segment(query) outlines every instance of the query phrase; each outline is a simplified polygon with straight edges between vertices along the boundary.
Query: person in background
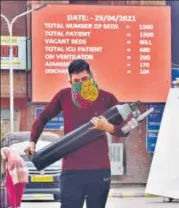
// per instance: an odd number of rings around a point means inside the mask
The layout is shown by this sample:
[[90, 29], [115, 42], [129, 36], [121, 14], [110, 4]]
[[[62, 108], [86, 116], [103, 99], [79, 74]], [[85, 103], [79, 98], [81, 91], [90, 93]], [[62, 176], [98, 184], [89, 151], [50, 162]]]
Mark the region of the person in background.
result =
[[8, 193], [9, 205], [10, 203], [11, 208], [16, 208], [21, 206], [22, 197], [24, 192], [25, 184], [26, 183], [28, 182], [28, 169], [25, 165], [24, 161], [19, 154], [15, 151], [8, 147], [2, 147], [1, 150], [1, 160], [5, 174], [5, 183]]
[[[85, 60], [78, 59], [71, 62], [68, 68], [69, 76], [71, 87], [62, 89], [54, 96], [50, 102], [44, 109], [35, 121], [32, 126], [30, 143], [29, 144], [25, 151], [28, 156], [35, 153], [36, 144], [47, 122], [63, 110], [64, 122], [64, 133], [66, 134], [76, 129], [85, 123], [89, 121], [95, 126], [92, 128], [104, 131], [119, 137], [125, 137], [129, 134], [125, 134], [121, 131], [120, 118], [115, 120], [111, 124], [102, 116], [100, 116], [103, 112], [120, 103], [112, 93], [99, 89], [98, 85], [93, 75], [89, 65]], [[85, 200], [87, 208], [103, 208], [105, 207], [110, 187], [111, 178], [109, 154], [108, 149], [108, 144], [106, 134], [105, 134], [96, 140], [76, 150], [63, 158], [61, 180], [61, 208], [82, 208]]]

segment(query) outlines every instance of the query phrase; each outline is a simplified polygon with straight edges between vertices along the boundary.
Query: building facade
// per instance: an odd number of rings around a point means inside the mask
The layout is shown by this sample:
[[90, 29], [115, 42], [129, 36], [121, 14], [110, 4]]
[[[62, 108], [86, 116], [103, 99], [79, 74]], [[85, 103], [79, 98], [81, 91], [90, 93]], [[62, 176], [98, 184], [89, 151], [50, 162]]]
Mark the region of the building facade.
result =
[[[121, 141], [124, 145], [125, 173], [123, 176], [116, 176], [113, 178], [116, 182], [123, 183], [134, 183], [141, 184], [146, 183], [151, 162], [152, 158], [152, 154], [146, 152], [146, 125], [144, 121], [139, 127], [135, 130], [125, 139], [121, 137]], [[46, 105], [43, 103], [37, 103], [35, 104], [31, 102], [31, 73], [33, 69], [27, 70], [23, 70], [19, 69], [14, 71], [14, 92], [15, 114], [15, 131], [23, 131], [30, 130], [33, 122], [35, 118], [35, 109], [40, 107], [44, 107]], [[6, 132], [8, 132], [10, 122], [9, 107], [9, 74], [8, 70], [1, 70], [1, 118]], [[66, 4], [95, 4], [124, 5], [157, 5], [162, 6], [167, 3], [164, 1], [116, 1], [98, 0], [88, 1], [84, 1], [72, 0], [70, 1], [55, 1], [56, 3], [60, 2]], [[5, 15], [10, 19], [19, 14], [23, 12], [27, 7], [27, 1], [1, 1], [1, 13]], [[14, 25], [13, 32], [13, 36], [30, 37], [30, 14], [28, 17], [26, 16], [19, 18], [18, 20]], [[1, 36], [8, 36], [8, 32], [7, 27], [5, 22], [1, 17]], [[146, 110], [146, 104], [141, 107], [142, 112]], [[55, 131], [54, 133], [63, 134], [63, 130], [59, 131]], [[26, 53], [30, 53], [27, 49]], [[51, 3], [55, 3], [52, 0]], [[179, 55], [179, 48], [178, 53]]]

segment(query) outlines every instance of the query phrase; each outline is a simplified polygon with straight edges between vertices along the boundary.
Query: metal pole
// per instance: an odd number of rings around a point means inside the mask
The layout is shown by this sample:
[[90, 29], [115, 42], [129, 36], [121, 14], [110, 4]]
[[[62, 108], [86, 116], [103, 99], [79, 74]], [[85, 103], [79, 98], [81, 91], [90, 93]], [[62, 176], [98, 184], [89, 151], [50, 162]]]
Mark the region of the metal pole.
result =
[[13, 53], [12, 38], [13, 37], [12, 34], [13, 36], [12, 31], [12, 25], [10, 25], [9, 29], [10, 45], [9, 55], [10, 69], [9, 68], [10, 72], [9, 70], [10, 82], [10, 129], [12, 133], [14, 130], [14, 82], [13, 67]]
[[6, 16], [2, 14], [1, 15], [2, 18], [6, 21], [8, 29], [9, 35], [10, 46], [9, 55], [9, 66], [10, 90], [10, 132], [13, 132], [14, 130], [14, 81], [13, 64], [13, 47], [12, 43], [13, 33], [13, 25], [17, 19], [34, 11], [40, 10], [41, 9], [48, 5], [47, 4], [43, 4], [43, 5], [33, 8], [22, 13], [14, 17], [12, 21], [10, 22]]
[[13, 77], [13, 56], [12, 39], [12, 26], [10, 22], [7, 18], [7, 17], [1, 14], [1, 17], [6, 21], [8, 29], [9, 35], [9, 43], [10, 47], [9, 52], [9, 74], [10, 82], [9, 86], [10, 90], [10, 131], [13, 132], [14, 130], [14, 124], [13, 126], [14, 118], [14, 107], [13, 90], [13, 85], [14, 87], [13, 80], [14, 82]]

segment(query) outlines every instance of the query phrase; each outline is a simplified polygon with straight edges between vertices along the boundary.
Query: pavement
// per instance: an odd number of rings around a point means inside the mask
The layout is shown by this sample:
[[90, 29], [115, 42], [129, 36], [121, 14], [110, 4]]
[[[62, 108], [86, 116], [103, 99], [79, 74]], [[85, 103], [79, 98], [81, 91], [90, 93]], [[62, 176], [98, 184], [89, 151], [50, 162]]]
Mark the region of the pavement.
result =
[[129, 197], [156, 197], [156, 196], [148, 194], [145, 193], [145, 187], [123, 187], [119, 188], [112, 188], [109, 193], [109, 198], [114, 197], [126, 198]]
[[[177, 208], [179, 207], [179, 203], [176, 201], [171, 202], [173, 203], [166, 202], [160, 197], [151, 198], [139, 197], [135, 197], [133, 198], [109, 198], [107, 201], [106, 208], [129, 208], [133, 207], [150, 208]], [[60, 202], [53, 202], [55, 201], [48, 199], [50, 200], [45, 199], [45, 200], [37, 200], [31, 199], [33, 200], [27, 200], [23, 202], [21, 207], [24, 208], [38, 208], [40, 207], [47, 208], [51, 207], [56, 208], [60, 208]], [[84, 204], [83, 208], [87, 208], [86, 204]]]
[[[123, 187], [119, 188], [111, 188], [109, 195], [109, 197], [107, 201], [106, 208], [129, 208], [133, 207], [152, 208], [178, 208], [179, 202], [179, 200], [175, 200], [170, 203], [168, 199], [158, 196], [160, 197], [155, 197], [151, 195], [146, 195], [145, 192], [145, 187]], [[33, 205], [33, 208], [39, 208], [41, 205], [43, 208], [47, 208], [51, 207], [56, 208], [60, 208], [60, 202], [57, 202], [53, 201], [53, 196], [51, 195], [40, 195], [34, 194], [36, 195], [24, 195], [22, 204], [22, 208], [31, 208]], [[83, 207], [83, 208], [87, 208], [85, 203]]]
[[[111, 188], [109, 193], [108, 198], [124, 198], [141, 197], [155, 197], [157, 196], [146, 194], [145, 193], [145, 187], [122, 187], [120, 188]], [[31, 195], [24, 195], [24, 197], [23, 197], [25, 200], [30, 198], [37, 199], [44, 199], [44, 194], [33, 194]], [[45, 196], [46, 200], [48, 197], [46, 194]]]

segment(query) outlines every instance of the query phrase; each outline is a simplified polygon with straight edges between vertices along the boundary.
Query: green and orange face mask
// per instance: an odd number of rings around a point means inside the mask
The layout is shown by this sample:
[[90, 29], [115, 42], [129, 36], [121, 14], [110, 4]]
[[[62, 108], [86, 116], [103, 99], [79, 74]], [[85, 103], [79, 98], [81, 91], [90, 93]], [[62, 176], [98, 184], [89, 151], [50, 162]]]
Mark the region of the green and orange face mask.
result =
[[87, 108], [98, 98], [99, 92], [98, 86], [94, 79], [92, 75], [91, 75], [88, 80], [86, 80], [82, 82], [76, 83], [72, 83], [72, 99], [75, 105], [80, 108]]

